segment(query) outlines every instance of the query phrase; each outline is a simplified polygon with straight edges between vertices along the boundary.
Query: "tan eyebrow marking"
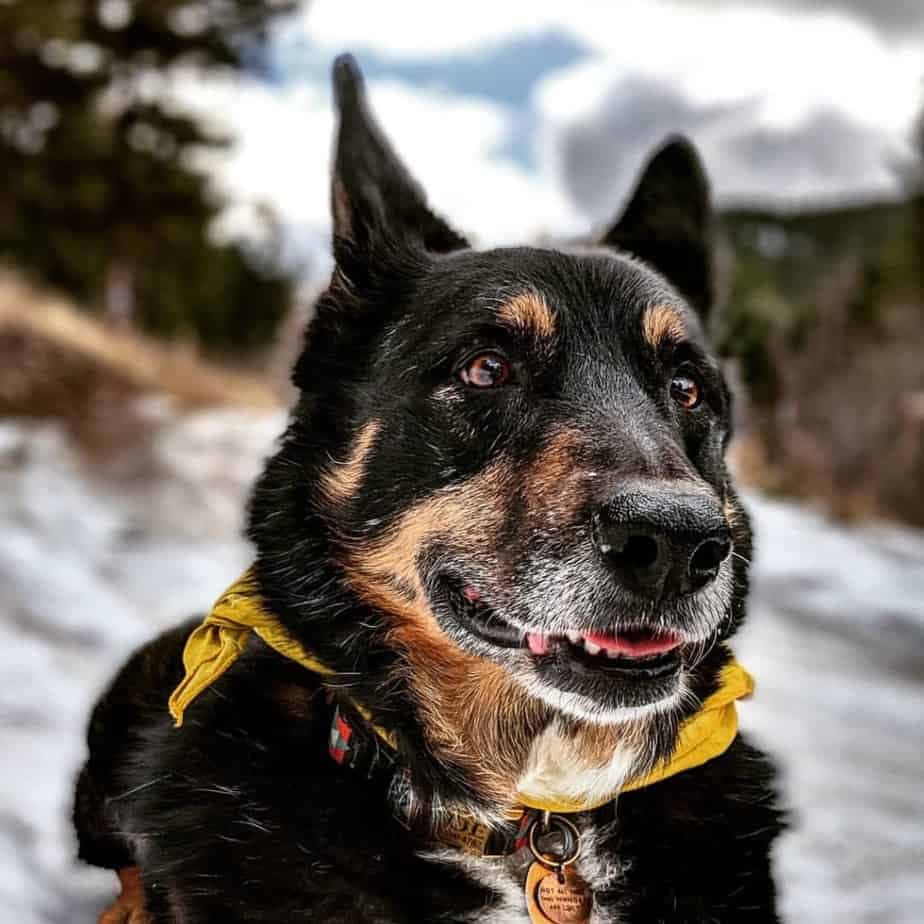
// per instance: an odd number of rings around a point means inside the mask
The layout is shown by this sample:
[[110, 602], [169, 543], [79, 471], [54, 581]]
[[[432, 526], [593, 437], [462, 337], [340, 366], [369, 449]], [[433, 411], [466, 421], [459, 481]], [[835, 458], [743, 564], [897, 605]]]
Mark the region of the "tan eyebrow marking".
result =
[[380, 421], [371, 419], [362, 428], [354, 440], [344, 461], [334, 460], [321, 477], [322, 489], [329, 499], [336, 502], [343, 502], [354, 496], [360, 487], [365, 471], [367, 457], [380, 428]]
[[667, 340], [678, 342], [683, 340], [686, 334], [686, 330], [682, 316], [676, 308], [668, 305], [655, 305], [647, 308], [642, 319], [643, 337], [654, 348], [658, 348]]
[[556, 321], [554, 313], [545, 300], [540, 294], [533, 292], [526, 292], [512, 298], [500, 307], [498, 314], [499, 319], [513, 326], [545, 338], [550, 338], [554, 335], [556, 327]]

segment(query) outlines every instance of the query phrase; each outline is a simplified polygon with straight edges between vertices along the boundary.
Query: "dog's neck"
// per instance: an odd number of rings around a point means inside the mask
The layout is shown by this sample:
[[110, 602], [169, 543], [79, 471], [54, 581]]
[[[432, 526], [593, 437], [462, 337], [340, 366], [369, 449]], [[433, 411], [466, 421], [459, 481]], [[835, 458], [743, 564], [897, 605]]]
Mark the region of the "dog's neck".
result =
[[[323, 618], [326, 611], [335, 611], [329, 586], [315, 597], [309, 620], [290, 607], [273, 607], [294, 634], [336, 668], [337, 631], [344, 625], [378, 626], [379, 642], [399, 659], [387, 669], [392, 679], [386, 686], [375, 676], [360, 676], [350, 685], [351, 695], [386, 727], [393, 727], [409, 750], [401, 757], [421, 785], [422, 802], [487, 818], [502, 819], [524, 791], [539, 797], [564, 797], [579, 803], [597, 804], [631, 776], [647, 771], [656, 759], [667, 756], [674, 742], [645, 720], [606, 725], [563, 717], [557, 710], [528, 693], [501, 665], [466, 653], [447, 640], [433, 618], [421, 619], [419, 613], [396, 614], [391, 610], [401, 603], [389, 598], [387, 609], [350, 593], [340, 582], [334, 584], [347, 594], [336, 602], [338, 617]], [[342, 615], [348, 609], [354, 612], [348, 620]], [[323, 626], [324, 638], [313, 636]]]
[[518, 793], [528, 793], [544, 801], [552, 801], [561, 797], [590, 805], [599, 803], [621, 788], [624, 783], [638, 771], [641, 756], [636, 737], [623, 728], [582, 726], [570, 729], [557, 719], [552, 721], [534, 741], [529, 751], [524, 771], [516, 785]]
[[442, 638], [434, 622], [399, 620], [390, 635], [407, 666], [405, 673], [420, 733], [435, 761], [454, 770], [447, 778], [462, 782], [448, 798], [502, 817], [522, 792], [562, 796], [577, 802], [597, 803], [618, 788], [627, 777], [639, 771], [642, 749], [638, 745], [648, 734], [638, 721], [621, 725], [601, 725], [582, 720], [565, 719], [545, 703], [527, 693], [505, 669], [489, 660], [461, 653]]

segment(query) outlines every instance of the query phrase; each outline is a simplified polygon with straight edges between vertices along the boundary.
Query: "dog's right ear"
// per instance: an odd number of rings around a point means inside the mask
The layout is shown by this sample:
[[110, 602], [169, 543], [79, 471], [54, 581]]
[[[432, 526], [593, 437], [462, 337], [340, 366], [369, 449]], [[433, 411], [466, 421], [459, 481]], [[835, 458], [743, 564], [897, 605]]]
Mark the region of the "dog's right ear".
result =
[[341, 55], [334, 63], [333, 77], [339, 120], [333, 169], [332, 200], [334, 257], [338, 265], [351, 276], [351, 264], [406, 249], [435, 253], [443, 253], [470, 246], [466, 240], [429, 209], [423, 190], [407, 171], [373, 117], [367, 102], [363, 77], [352, 55]]
[[663, 274], [704, 318], [710, 313], [715, 297], [713, 257], [714, 239], [714, 220], [708, 181], [698, 153], [691, 143], [682, 137], [673, 136], [658, 150], [646, 165], [621, 218], [606, 234], [601, 243], [633, 254]]

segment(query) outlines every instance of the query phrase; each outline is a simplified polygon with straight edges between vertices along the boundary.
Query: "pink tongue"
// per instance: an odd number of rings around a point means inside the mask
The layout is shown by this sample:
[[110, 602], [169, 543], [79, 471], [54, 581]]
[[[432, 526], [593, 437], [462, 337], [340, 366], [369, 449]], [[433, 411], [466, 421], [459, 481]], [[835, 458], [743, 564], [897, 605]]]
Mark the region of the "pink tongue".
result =
[[549, 640], [547, 636], [530, 632], [527, 636], [527, 643], [530, 651], [535, 655], [542, 655], [547, 653], [549, 649]]
[[606, 651], [613, 651], [625, 655], [639, 657], [666, 652], [671, 650], [679, 645], [679, 640], [673, 634], [653, 635], [633, 639], [628, 637], [607, 635], [600, 633], [588, 633], [583, 636], [588, 641]]

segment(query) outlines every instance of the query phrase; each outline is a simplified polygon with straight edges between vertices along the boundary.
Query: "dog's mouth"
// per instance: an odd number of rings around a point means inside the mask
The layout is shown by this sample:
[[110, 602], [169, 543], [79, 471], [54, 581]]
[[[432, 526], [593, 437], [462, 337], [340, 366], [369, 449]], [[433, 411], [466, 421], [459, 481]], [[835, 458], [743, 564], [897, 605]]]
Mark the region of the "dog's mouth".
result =
[[677, 633], [651, 627], [627, 625], [605, 631], [576, 628], [557, 634], [522, 629], [504, 620], [483, 600], [476, 587], [451, 577], [445, 576], [440, 580], [447, 603], [454, 619], [465, 632], [481, 641], [503, 649], [518, 649], [529, 653], [540, 668], [572, 671], [581, 674], [592, 673], [616, 677], [661, 678], [677, 673], [681, 667], [680, 650], [683, 640]]

